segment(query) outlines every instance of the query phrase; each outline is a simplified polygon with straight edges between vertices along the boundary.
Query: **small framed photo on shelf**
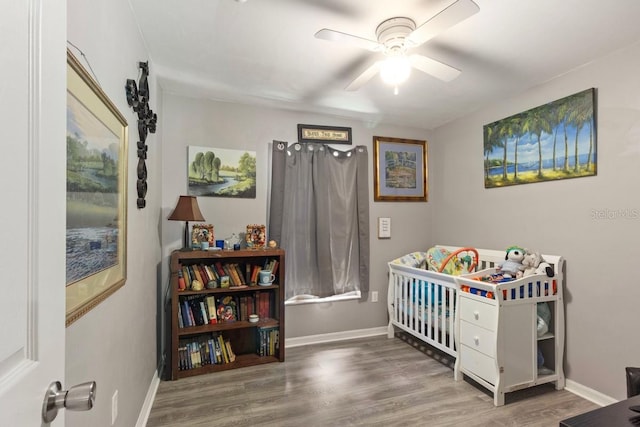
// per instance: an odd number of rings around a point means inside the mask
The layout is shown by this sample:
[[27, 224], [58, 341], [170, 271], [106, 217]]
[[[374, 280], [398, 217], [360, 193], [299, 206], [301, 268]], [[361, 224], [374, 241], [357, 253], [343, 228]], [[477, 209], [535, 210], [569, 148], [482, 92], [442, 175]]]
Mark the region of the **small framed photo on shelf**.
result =
[[266, 229], [265, 225], [250, 224], [252, 225], [247, 225], [245, 239], [247, 248], [254, 249], [265, 248], [266, 244]]
[[215, 247], [214, 226], [211, 224], [194, 224], [192, 227], [191, 240], [192, 246], [200, 247], [203, 242], [207, 242], [209, 247]]

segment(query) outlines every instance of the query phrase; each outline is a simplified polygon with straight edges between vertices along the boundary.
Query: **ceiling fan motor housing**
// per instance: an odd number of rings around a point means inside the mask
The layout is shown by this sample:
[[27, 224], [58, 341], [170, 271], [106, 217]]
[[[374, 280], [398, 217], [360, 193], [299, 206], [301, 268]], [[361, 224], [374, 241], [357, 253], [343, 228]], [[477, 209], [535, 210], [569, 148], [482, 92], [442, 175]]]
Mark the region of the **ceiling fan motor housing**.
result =
[[416, 26], [415, 22], [409, 18], [403, 17], [395, 17], [383, 21], [376, 29], [376, 35], [379, 43], [385, 45], [385, 54], [403, 54], [406, 50], [407, 47], [405, 42], [408, 35], [415, 30]]

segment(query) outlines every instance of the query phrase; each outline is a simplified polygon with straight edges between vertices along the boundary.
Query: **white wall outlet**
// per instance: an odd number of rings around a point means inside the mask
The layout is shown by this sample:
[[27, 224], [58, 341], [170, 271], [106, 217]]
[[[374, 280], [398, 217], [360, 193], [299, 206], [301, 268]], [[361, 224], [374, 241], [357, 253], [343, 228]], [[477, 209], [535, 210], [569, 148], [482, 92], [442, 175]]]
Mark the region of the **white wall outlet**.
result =
[[111, 425], [114, 425], [118, 414], [118, 390], [116, 390], [113, 395], [112, 398], [112, 420]]
[[371, 302], [378, 302], [378, 292], [376, 291], [372, 291], [371, 294]]
[[378, 218], [378, 238], [381, 239], [387, 239], [391, 238], [391, 218], [385, 217], [382, 217]]

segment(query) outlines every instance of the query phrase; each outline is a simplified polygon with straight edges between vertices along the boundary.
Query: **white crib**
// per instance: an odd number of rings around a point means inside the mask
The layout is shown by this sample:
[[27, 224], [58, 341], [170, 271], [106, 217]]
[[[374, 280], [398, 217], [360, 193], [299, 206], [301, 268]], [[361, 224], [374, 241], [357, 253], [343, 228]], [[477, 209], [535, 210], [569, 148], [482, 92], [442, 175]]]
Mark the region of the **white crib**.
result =
[[[552, 279], [545, 276], [532, 276], [496, 285], [478, 281], [473, 279], [493, 272], [492, 267], [504, 260], [505, 251], [478, 249], [478, 272], [462, 276], [453, 276], [395, 262], [389, 262], [388, 311], [389, 315], [388, 338], [394, 337], [396, 330], [404, 331], [421, 341], [456, 358], [454, 373], [456, 380], [467, 375], [494, 393], [495, 406], [504, 404], [504, 393], [548, 382], [555, 382], [556, 389], [562, 389], [565, 383], [562, 365], [564, 342], [564, 308], [562, 296], [564, 261], [560, 256], [542, 255], [553, 266], [555, 274]], [[551, 304], [552, 320], [548, 333], [541, 337], [536, 336], [536, 305], [539, 301]], [[537, 348], [544, 352], [546, 371], [537, 370]], [[453, 252], [460, 247], [438, 246]]]
[[[454, 340], [455, 326], [454, 310], [458, 286], [454, 280], [454, 276], [392, 261], [388, 263], [389, 269], [388, 296], [387, 300], [389, 317], [388, 332], [388, 338], [394, 337], [396, 329], [404, 331], [424, 342], [452, 356], [457, 356]], [[504, 251], [477, 249], [478, 253], [478, 268], [483, 269], [491, 267], [497, 263], [504, 261]], [[436, 245], [453, 253], [462, 247]]]

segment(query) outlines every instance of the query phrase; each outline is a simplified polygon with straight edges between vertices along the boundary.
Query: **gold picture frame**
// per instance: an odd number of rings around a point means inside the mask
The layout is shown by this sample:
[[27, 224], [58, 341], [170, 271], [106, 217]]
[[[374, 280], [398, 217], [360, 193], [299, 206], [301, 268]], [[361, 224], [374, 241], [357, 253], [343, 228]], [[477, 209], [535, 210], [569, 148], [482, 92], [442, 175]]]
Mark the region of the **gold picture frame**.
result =
[[245, 241], [247, 248], [252, 249], [262, 249], [266, 247], [266, 226], [257, 224], [249, 224], [246, 228]]
[[209, 243], [210, 247], [215, 247], [214, 224], [204, 224], [196, 223], [198, 224], [193, 224], [191, 232], [191, 244], [199, 243], [198, 244], [205, 242]]
[[427, 144], [425, 140], [417, 140], [375, 136], [373, 140], [374, 156], [374, 201], [405, 201], [426, 202], [428, 198]]
[[67, 162], [66, 299], [66, 326], [70, 325], [124, 285], [126, 281], [127, 241], [127, 176], [128, 126], [125, 118], [71, 52], [67, 50]]

